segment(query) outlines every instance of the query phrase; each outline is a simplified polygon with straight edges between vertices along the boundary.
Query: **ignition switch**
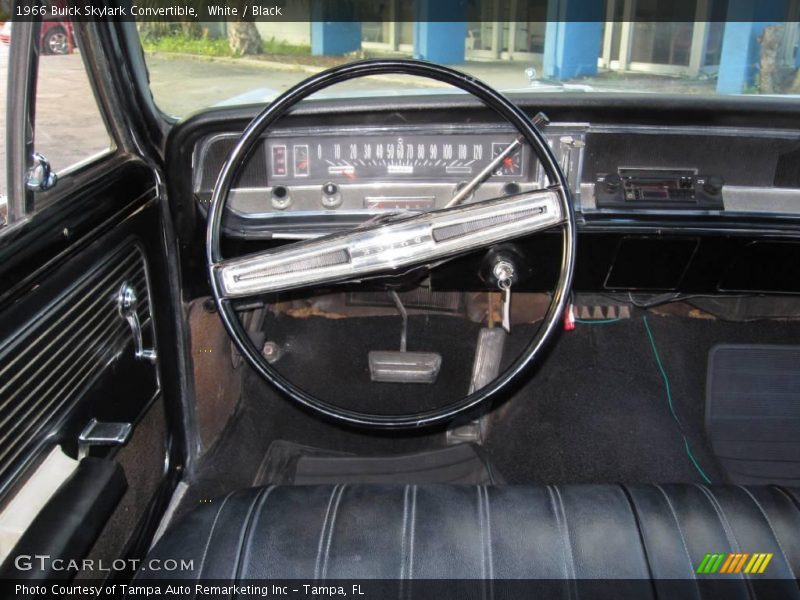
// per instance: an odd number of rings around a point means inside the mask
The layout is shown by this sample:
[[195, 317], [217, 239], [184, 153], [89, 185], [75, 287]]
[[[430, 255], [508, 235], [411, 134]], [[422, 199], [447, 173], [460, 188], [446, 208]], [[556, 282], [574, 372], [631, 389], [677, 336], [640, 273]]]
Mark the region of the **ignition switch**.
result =
[[499, 290], [502, 296], [502, 328], [510, 334], [511, 322], [511, 310], [512, 288], [530, 271], [521, 252], [514, 245], [505, 245], [491, 249], [487, 254], [481, 269], [481, 278], [490, 286]]
[[524, 255], [515, 245], [507, 244], [494, 247], [487, 252], [481, 264], [479, 277], [488, 288], [498, 288], [501, 279], [509, 279], [512, 285], [516, 286], [529, 277], [531, 270]]

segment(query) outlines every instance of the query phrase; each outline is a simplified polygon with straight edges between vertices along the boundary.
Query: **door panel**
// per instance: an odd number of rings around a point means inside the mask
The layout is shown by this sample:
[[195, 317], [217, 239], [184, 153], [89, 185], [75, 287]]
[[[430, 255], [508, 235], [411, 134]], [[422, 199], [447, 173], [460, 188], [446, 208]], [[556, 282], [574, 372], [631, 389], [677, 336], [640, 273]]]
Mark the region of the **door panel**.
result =
[[[130, 91], [132, 80], [144, 74], [129, 64], [129, 54], [142, 51], [125, 43], [125, 24], [75, 23], [81, 52], [52, 64], [38, 54], [39, 22], [16, 22], [10, 48], [6, 174], [10, 189], [8, 220], [0, 229], [0, 535], [0, 549], [11, 552], [0, 568], [0, 577], [125, 577], [131, 574], [55, 572], [55, 567], [21, 574], [12, 557], [20, 551], [64, 554], [50, 558], [78, 559], [87, 556], [104, 561], [142, 557], [180, 474], [193, 455], [192, 413], [188, 413], [188, 361], [177, 272], [176, 247], [162, 182], [159, 138], [166, 123], [161, 115], [148, 111]], [[134, 314], [120, 310], [119, 297], [125, 283], [136, 297]], [[37, 148], [64, 159], [56, 179]], [[142, 344], [136, 344], [131, 316], [136, 313]], [[89, 423], [101, 425], [89, 441], [83, 435]], [[137, 348], [155, 349], [155, 358], [136, 352]], [[92, 150], [109, 147], [101, 157]]]
[[[126, 159], [59, 200], [9, 236], [0, 236], [0, 280], [4, 282], [0, 304], [0, 511], [4, 510], [46, 457], [57, 447], [74, 461], [82, 458], [77, 437], [90, 421], [131, 423], [133, 432], [125, 446], [91, 446], [89, 456], [121, 465], [128, 487], [100, 523], [88, 520], [83, 529], [98, 537], [83, 545], [92, 557], [107, 561], [138, 556], [146, 545], [177, 477], [182, 458], [175, 374], [180, 368], [175, 348], [181, 326], [175, 312], [175, 275], [170, 269], [167, 251], [169, 242], [155, 172], [138, 161]], [[135, 290], [144, 348], [156, 348], [156, 362], [135, 357], [132, 330], [118, 308], [118, 295], [124, 282]], [[49, 504], [39, 514], [57, 515], [71, 508]], [[2, 573], [23, 577], [7, 560]], [[88, 494], [83, 503], [91, 502], [91, 486], [77, 486]], [[55, 493], [50, 502], [62, 503], [65, 496]], [[23, 542], [46, 538], [23, 534]], [[70, 235], [57, 234], [68, 228]]]
[[[136, 290], [138, 298], [137, 308], [145, 345], [153, 342], [147, 266], [142, 245], [131, 239], [110, 253], [81, 255], [60, 269], [44, 288], [38, 288], [21, 300], [21, 306], [0, 318], [18, 329], [0, 343], [0, 430], [0, 495], [16, 475], [55, 443], [66, 443], [67, 450], [76, 451], [77, 435], [90, 420], [133, 422], [159, 390], [156, 366], [153, 362], [134, 358], [132, 330], [118, 310], [119, 289], [126, 283]], [[26, 305], [43, 306], [25, 320], [14, 314], [23, 311]], [[123, 382], [136, 382], [135, 386], [125, 386]], [[73, 273], [83, 273], [73, 280]]]

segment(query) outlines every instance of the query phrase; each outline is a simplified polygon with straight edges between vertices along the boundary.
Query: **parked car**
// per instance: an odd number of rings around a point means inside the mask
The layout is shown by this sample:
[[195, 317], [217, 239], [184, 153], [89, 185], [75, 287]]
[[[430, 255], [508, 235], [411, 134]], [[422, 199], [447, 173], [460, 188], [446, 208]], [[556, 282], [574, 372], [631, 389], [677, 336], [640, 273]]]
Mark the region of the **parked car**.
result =
[[[73, 27], [72, 23], [68, 21], [52, 20], [44, 20], [42, 24], [40, 39], [40, 47], [42, 52], [46, 54], [57, 55], [69, 54], [73, 52], [76, 46]], [[0, 43], [10, 45], [12, 27], [12, 21], [7, 21], [0, 29]]]

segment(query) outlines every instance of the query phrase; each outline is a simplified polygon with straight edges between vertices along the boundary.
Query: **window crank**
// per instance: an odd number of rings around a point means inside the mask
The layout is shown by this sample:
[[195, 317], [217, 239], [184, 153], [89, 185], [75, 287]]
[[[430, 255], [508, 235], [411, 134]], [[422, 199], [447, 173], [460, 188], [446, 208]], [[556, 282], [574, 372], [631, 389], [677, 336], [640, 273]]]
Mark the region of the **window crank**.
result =
[[137, 298], [135, 290], [128, 282], [124, 282], [121, 287], [118, 293], [117, 301], [119, 313], [127, 322], [131, 330], [134, 341], [135, 358], [152, 362], [156, 362], [156, 351], [153, 349], [144, 349], [143, 344], [141, 326], [136, 308]]
[[511, 299], [511, 290], [515, 276], [514, 264], [506, 260], [500, 260], [494, 265], [492, 273], [497, 282], [497, 285], [503, 295], [502, 302], [502, 328], [508, 333], [510, 333], [511, 321], [510, 313]]

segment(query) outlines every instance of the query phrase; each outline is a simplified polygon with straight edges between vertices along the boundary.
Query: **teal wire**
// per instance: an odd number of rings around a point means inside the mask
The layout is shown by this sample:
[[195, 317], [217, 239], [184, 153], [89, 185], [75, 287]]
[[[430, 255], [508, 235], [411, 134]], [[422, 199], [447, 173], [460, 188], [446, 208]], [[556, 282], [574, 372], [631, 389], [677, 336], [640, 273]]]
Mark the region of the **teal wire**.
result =
[[647, 316], [643, 316], [643, 320], [647, 334], [649, 339], [656, 363], [663, 379], [665, 385], [665, 389], [671, 414], [680, 427], [680, 422], [675, 412], [673, 404], [670, 383], [667, 374], [665, 370], [655, 343], [653, 335], [648, 322]]
[[[683, 431], [682, 425], [676, 414], [673, 403], [669, 379], [662, 362], [651, 330], [646, 315], [643, 320], [657, 366], [663, 379], [670, 412], [677, 424], [684, 441], [685, 449], [690, 460], [705, 482], [711, 484], [712, 482], [700, 466], [692, 452], [687, 438]], [[593, 320], [575, 319], [575, 322], [581, 324], [608, 324], [617, 322], [623, 319], [619, 318]]]
[[671, 414], [678, 425], [685, 444], [686, 451], [691, 461], [706, 483], [710, 484], [712, 483], [710, 479], [699, 465], [690, 448], [688, 440], [682, 429], [682, 425], [675, 412], [673, 404], [671, 390], [669, 380], [660, 357], [655, 341], [646, 316], [644, 316], [643, 320], [656, 363], [663, 379], [665, 386], [666, 394]]
[[620, 318], [614, 318], [610, 319], [591, 320], [583, 319], [574, 319], [575, 322], [581, 324], [608, 324], [617, 322], [623, 319]]
[[712, 482], [708, 476], [705, 473], [698, 463], [691, 450], [689, 444], [688, 440], [684, 434], [683, 437], [686, 451], [691, 461], [704, 480], [707, 484], [711, 484]]

